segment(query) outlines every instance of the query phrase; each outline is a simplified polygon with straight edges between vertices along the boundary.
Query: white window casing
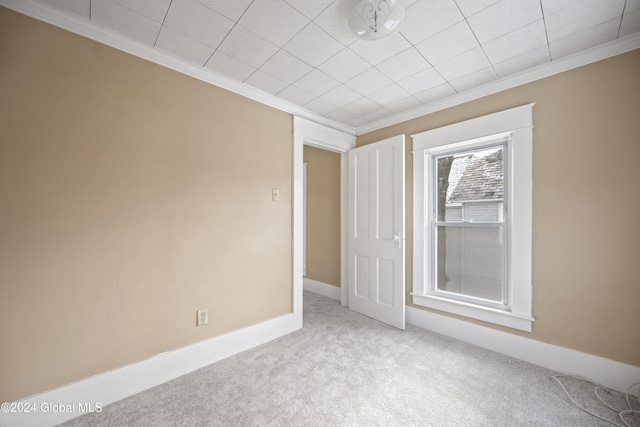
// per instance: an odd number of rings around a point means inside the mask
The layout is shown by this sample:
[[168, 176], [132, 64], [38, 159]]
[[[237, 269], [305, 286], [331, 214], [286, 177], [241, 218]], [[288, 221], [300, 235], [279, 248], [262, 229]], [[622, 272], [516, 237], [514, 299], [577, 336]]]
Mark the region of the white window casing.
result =
[[[532, 324], [532, 279], [531, 274], [532, 236], [532, 116], [533, 103], [413, 135], [413, 222], [414, 245], [413, 258], [413, 303], [419, 305], [475, 319], [530, 332]], [[507, 137], [507, 168], [508, 184], [504, 187], [507, 194], [507, 280], [508, 308], [504, 310], [446, 298], [430, 294], [430, 263], [432, 246], [429, 240], [428, 223], [431, 199], [428, 195], [431, 163], [431, 156], [458, 148], [471, 148], [480, 146], [490, 141]]]

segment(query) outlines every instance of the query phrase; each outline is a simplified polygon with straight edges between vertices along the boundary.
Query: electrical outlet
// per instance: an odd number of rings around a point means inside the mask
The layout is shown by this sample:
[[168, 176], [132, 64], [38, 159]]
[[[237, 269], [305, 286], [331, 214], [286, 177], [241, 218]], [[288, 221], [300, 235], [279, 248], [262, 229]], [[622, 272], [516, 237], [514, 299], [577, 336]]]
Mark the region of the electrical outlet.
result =
[[208, 309], [200, 309], [202, 310], [197, 310], [197, 322], [196, 326], [200, 326], [204, 325], [208, 323]]

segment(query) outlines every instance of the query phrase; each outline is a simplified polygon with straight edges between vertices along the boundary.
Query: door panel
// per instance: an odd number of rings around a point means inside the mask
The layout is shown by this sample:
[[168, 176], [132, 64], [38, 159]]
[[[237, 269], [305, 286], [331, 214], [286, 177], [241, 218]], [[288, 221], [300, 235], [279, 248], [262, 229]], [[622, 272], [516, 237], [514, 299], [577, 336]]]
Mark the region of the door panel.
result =
[[403, 330], [405, 326], [404, 287], [405, 258], [404, 241], [404, 136], [398, 136], [349, 151], [349, 239], [348, 243], [349, 275], [349, 308]]

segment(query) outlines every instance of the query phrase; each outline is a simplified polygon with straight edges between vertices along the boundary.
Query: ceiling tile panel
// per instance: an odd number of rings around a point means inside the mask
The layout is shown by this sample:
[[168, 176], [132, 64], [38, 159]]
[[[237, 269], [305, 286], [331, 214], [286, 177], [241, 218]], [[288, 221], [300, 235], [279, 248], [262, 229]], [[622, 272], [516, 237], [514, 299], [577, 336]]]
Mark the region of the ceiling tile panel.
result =
[[567, 7], [583, 1], [584, 0], [541, 0], [542, 7], [544, 13], [546, 17], [561, 10]]
[[469, 17], [477, 13], [498, 2], [502, 0], [455, 0], [460, 9], [465, 17]]
[[640, 10], [640, 0], [626, 0], [624, 11], [625, 14], [630, 13], [637, 10]]
[[205, 67], [235, 80], [243, 81], [256, 71], [256, 68], [242, 62], [218, 50], [212, 56], [205, 65]]
[[267, 61], [261, 68], [263, 71], [288, 83], [293, 83], [313, 70], [313, 68], [284, 50], [280, 50]]
[[410, 94], [396, 84], [393, 83], [389, 85], [368, 95], [367, 97], [378, 104], [383, 106], [392, 103], [397, 102], [403, 99], [410, 97]]
[[429, 68], [398, 81], [398, 84], [410, 94], [416, 94], [445, 83], [445, 81], [435, 68]]
[[420, 101], [418, 101], [415, 97], [411, 96], [402, 100], [386, 105], [386, 108], [395, 113], [400, 113], [417, 107], [421, 105]]
[[381, 106], [373, 101], [365, 97], [364, 97], [342, 107], [342, 109], [352, 113], [358, 116], [364, 115], [374, 111], [380, 108]]
[[623, 11], [625, 0], [584, 0], [581, 2], [567, 7], [554, 14], [549, 15], [545, 19], [548, 36], [550, 45], [560, 40], [621, 16]]
[[386, 76], [395, 81], [402, 79], [430, 67], [430, 65], [416, 49], [412, 47], [384, 61], [377, 66], [378, 70], [384, 73]]
[[217, 49], [235, 58], [254, 67], [259, 67], [263, 64], [279, 50], [278, 47], [240, 25], [235, 25], [231, 31]]
[[640, 31], [640, 9], [634, 11], [629, 13], [625, 13], [622, 19], [619, 36], [624, 37], [633, 33]]
[[41, 0], [41, 2], [70, 13], [81, 17], [85, 19], [90, 19], [90, 0]]
[[468, 21], [479, 42], [484, 43], [541, 19], [542, 19], [542, 11], [539, 0], [502, 0], [468, 18]]
[[619, 28], [619, 19], [613, 19], [569, 36], [550, 44], [549, 46], [552, 60], [555, 60], [589, 48], [598, 44], [605, 43], [616, 39]]
[[315, 24], [310, 23], [287, 43], [284, 47], [285, 50], [309, 64], [315, 67], [317, 67], [331, 57], [338, 53], [344, 46], [337, 41]]
[[482, 69], [458, 78], [449, 81], [450, 85], [458, 92], [460, 93], [478, 86], [480, 86], [494, 80], [498, 77], [493, 68], [491, 66], [486, 68]]
[[351, 50], [345, 47], [343, 50], [326, 61], [318, 68], [327, 74], [341, 82], [345, 82], [351, 78], [367, 69], [370, 65]]
[[312, 94], [319, 97], [330, 90], [338, 86], [340, 83], [336, 80], [319, 70], [315, 69], [295, 82], [295, 86]]
[[317, 98], [305, 104], [304, 107], [321, 115], [324, 115], [336, 109], [337, 107], [320, 98]]
[[160, 30], [161, 24], [153, 20], [136, 13], [110, 0], [93, 0], [92, 5], [92, 19], [97, 23], [123, 34], [147, 45], [153, 46]]
[[213, 48], [198, 41], [188, 37], [181, 33], [176, 31], [169, 27], [163, 26], [161, 30], [155, 45], [157, 48], [168, 52], [175, 56], [180, 57], [199, 65], [204, 65], [214, 52]]
[[411, 44], [400, 34], [396, 32], [385, 38], [377, 40], [359, 40], [350, 45], [350, 49], [362, 58], [372, 65], [376, 65], [385, 60], [411, 47]]
[[448, 28], [416, 45], [419, 52], [433, 65], [440, 63], [479, 45], [466, 20], [458, 23]]
[[332, 111], [326, 114], [326, 117], [343, 123], [350, 119], [354, 118], [354, 117], [353, 113], [348, 112], [340, 108], [337, 109]]
[[[227, 0], [197, 0], [202, 4], [233, 21], [237, 22], [238, 20], [250, 5], [253, 0], [235, 0], [231, 1]], [[157, 0], [146, 0], [145, 1], [154, 2]], [[138, 1], [140, 0], [133, 0]]]
[[401, 25], [399, 31], [410, 42], [414, 45], [465, 19], [454, 1], [455, 0], [420, 0], [407, 9], [405, 21]]
[[315, 96], [304, 91], [292, 85], [290, 85], [278, 93], [277, 96], [281, 98], [291, 102], [297, 105], [303, 105], [309, 102], [315, 98]]
[[[171, 2], [171, 0], [112, 0], [116, 3], [136, 13], [151, 19], [157, 22], [162, 23], [166, 15]], [[92, 0], [92, 14], [93, 12], [93, 8], [96, 4], [96, 0]]]
[[378, 70], [375, 68], [371, 68], [351, 79], [347, 83], [348, 86], [365, 96], [392, 83], [392, 81]]
[[239, 23], [265, 39], [281, 47], [285, 45], [291, 39], [309, 23], [309, 19], [281, 0], [254, 0], [240, 20]]
[[283, 90], [288, 84], [268, 74], [261, 71], [262, 70], [258, 70], [248, 78], [244, 82], [248, 84], [270, 94], [274, 95]]
[[493, 66], [499, 77], [503, 77], [550, 62], [549, 48], [545, 45], [536, 49], [508, 59], [498, 63], [494, 63]]
[[414, 95], [416, 99], [425, 104], [427, 104], [449, 96], [453, 95], [457, 93], [450, 84], [447, 83], [440, 85]]
[[334, 38], [344, 45], [350, 45], [359, 39], [350, 31], [347, 18], [351, 10], [351, 3], [339, 0], [334, 2], [315, 18], [314, 22]]
[[449, 81], [475, 72], [490, 66], [490, 64], [481, 48], [477, 47], [444, 62], [439, 64], [434, 67], [443, 77]]
[[330, 103], [339, 107], [341, 107], [352, 102], [353, 102], [362, 97], [360, 93], [343, 84], [343, 85], [338, 86], [322, 95], [321, 98]]
[[216, 48], [233, 27], [234, 23], [228, 19], [208, 8], [195, 0], [173, 0], [163, 24], [185, 35], [209, 46]]
[[543, 19], [532, 23], [499, 37], [483, 45], [484, 51], [491, 63], [497, 63], [505, 61], [510, 58], [518, 56], [524, 53], [547, 45], [546, 33]]
[[334, 0], [285, 0], [286, 2], [308, 18], [311, 19], [315, 18], [320, 13], [334, 2]]

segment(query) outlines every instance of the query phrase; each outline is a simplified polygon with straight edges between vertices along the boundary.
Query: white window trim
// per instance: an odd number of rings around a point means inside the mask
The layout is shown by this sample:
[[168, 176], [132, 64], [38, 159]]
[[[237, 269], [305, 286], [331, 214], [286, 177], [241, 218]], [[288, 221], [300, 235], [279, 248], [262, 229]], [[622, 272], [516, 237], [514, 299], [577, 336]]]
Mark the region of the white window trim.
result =
[[[413, 135], [413, 210], [414, 257], [413, 262], [413, 303], [419, 305], [463, 316], [529, 332], [534, 320], [532, 316], [532, 282], [531, 278], [532, 232], [532, 111], [534, 103], [518, 107]], [[510, 181], [507, 191], [510, 204], [507, 214], [508, 234], [508, 290], [510, 311], [501, 310], [429, 295], [428, 251], [430, 246], [425, 233], [429, 199], [426, 195], [430, 153], [454, 148], [493, 139], [503, 135], [510, 135], [508, 151], [508, 173]]]

